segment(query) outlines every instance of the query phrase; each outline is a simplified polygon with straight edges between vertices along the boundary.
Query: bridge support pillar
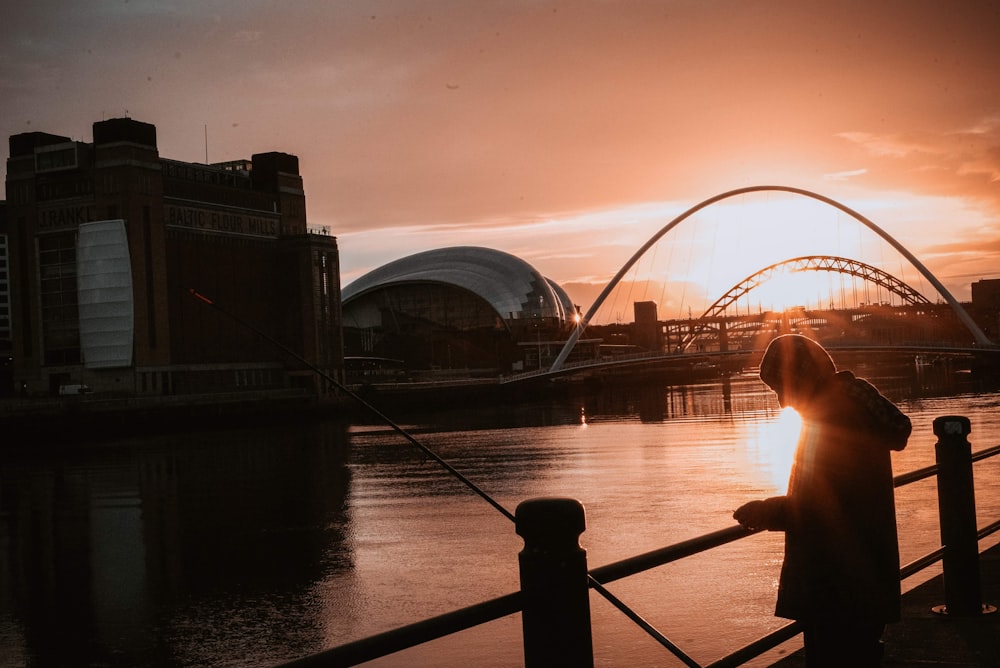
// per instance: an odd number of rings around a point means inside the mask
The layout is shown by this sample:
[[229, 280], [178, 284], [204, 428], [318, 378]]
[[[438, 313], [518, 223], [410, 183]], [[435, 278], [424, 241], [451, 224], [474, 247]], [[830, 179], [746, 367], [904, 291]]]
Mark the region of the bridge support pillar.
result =
[[941, 541], [944, 548], [943, 557], [945, 604], [933, 608], [936, 613], [957, 616], [971, 616], [996, 611], [995, 607], [983, 604], [981, 597], [977, 523], [975, 506], [971, 443], [966, 439], [971, 430], [970, 420], [963, 416], [944, 416], [934, 419], [933, 430], [938, 439], [935, 448], [938, 471], [938, 494]]
[[589, 597], [589, 584], [586, 551], [579, 546], [578, 538], [585, 529], [584, 509], [578, 500], [566, 498], [537, 498], [522, 502], [515, 511], [516, 532], [524, 539], [525, 545], [519, 556], [522, 601], [522, 616], [525, 668], [545, 668], [553, 666], [574, 666], [589, 668], [593, 666], [593, 657]]

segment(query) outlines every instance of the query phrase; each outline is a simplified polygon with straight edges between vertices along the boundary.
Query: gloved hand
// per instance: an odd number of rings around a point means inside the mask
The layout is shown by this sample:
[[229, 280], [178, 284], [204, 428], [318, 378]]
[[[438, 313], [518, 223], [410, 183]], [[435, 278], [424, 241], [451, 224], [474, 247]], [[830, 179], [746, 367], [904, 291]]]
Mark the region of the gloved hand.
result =
[[781, 518], [785, 497], [773, 497], [768, 499], [751, 501], [741, 506], [734, 512], [733, 517], [740, 525], [749, 530], [758, 530], [762, 529], [775, 530], [783, 528]]

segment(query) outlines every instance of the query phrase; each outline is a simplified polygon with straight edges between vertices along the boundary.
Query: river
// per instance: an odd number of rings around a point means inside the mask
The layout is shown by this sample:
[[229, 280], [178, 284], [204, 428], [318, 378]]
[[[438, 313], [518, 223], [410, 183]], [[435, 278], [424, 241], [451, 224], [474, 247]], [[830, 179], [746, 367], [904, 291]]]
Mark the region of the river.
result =
[[[517, 590], [517, 555], [523, 546], [510, 520], [455, 479], [431, 458], [383, 425], [330, 420], [265, 428], [217, 430], [38, 448], [27, 437], [0, 452], [0, 666], [269, 666]], [[397, 417], [401, 425], [507, 509], [539, 496], [571, 496], [585, 506], [587, 529], [580, 539], [592, 568], [732, 525], [731, 512], [742, 502], [783, 492], [795, 426], [757, 379], [747, 376], [686, 386], [609, 387], [593, 395], [524, 404], [472, 407]], [[612, 592], [700, 662], [715, 660], [783, 623], [771, 615], [782, 551], [780, 534], [763, 533], [610, 585]], [[872, 380], [910, 415], [915, 431], [907, 448], [892, 460], [897, 475], [934, 463], [933, 418], [964, 414], [972, 420], [974, 451], [1000, 443], [1000, 391], [963, 379], [926, 377], [914, 374]], [[372, 666], [521, 666], [520, 617], [516, 615], [373, 662]], [[598, 666], [673, 666], [681, 664], [597, 594], [591, 593], [595, 661]], [[938, 546], [936, 486], [932, 478], [896, 490], [902, 562], [907, 563]], [[979, 526], [1000, 518], [1000, 456], [975, 465]], [[749, 665], [762, 666], [798, 646], [793, 641]], [[905, 581], [904, 590], [928, 578], [932, 571]]]

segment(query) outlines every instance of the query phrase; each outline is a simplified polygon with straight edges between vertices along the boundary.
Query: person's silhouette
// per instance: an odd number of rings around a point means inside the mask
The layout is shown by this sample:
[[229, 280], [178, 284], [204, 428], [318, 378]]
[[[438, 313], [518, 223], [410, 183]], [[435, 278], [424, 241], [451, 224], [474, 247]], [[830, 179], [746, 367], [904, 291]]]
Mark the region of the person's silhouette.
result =
[[785, 531], [785, 554], [780, 576], [775, 615], [800, 621], [803, 627], [807, 666], [880, 666], [884, 625], [900, 619], [899, 560], [890, 451], [904, 449], [911, 431], [910, 419], [868, 382], [847, 371], [838, 372], [828, 352], [816, 342], [801, 335], [784, 335], [772, 340], [760, 363], [760, 379], [776, 392], [780, 405], [795, 408], [803, 421], [786, 495], [745, 503], [733, 515], [744, 528]]

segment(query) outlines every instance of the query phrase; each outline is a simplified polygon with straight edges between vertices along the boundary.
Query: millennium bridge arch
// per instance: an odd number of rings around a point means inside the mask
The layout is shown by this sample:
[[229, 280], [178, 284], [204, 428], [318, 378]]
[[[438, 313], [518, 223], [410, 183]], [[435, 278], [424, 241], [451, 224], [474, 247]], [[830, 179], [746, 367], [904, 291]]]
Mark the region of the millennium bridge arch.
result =
[[590, 321], [616, 286], [640, 258], [660, 239], [678, 225], [699, 211], [718, 202], [745, 194], [759, 192], [785, 192], [810, 198], [836, 208], [870, 229], [905, 257], [938, 292], [973, 336], [979, 346], [991, 347], [992, 343], [960, 304], [926, 266], [897, 240], [868, 218], [841, 203], [817, 193], [796, 187], [777, 185], [758, 185], [731, 190], [709, 198], [693, 206], [669, 222], [648, 240], [621, 268], [600, 294], [573, 331], [550, 368], [554, 372], [560, 370], [566, 359]]
[[[818, 255], [809, 255], [785, 260], [760, 269], [735, 285], [720, 297], [698, 318], [702, 321], [722, 316], [738, 300], [776, 275], [809, 271], [823, 271], [843, 274], [857, 277], [884, 289], [900, 298], [902, 302], [908, 305], [931, 304], [930, 300], [915, 289], [896, 277], [878, 268], [856, 260], [836, 256]], [[682, 343], [681, 348], [686, 350], [698, 336], [691, 333]]]

